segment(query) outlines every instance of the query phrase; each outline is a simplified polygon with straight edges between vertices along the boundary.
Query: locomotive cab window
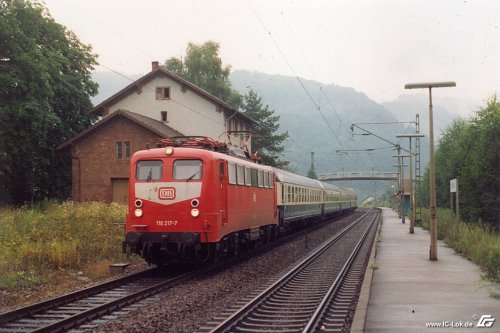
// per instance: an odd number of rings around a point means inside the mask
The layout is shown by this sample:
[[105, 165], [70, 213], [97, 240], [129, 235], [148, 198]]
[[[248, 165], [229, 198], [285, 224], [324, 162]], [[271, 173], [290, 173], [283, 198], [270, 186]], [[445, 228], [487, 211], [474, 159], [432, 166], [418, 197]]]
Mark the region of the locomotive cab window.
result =
[[173, 167], [173, 179], [180, 180], [197, 180], [201, 179], [202, 175], [202, 160], [175, 160]]
[[155, 180], [160, 180], [162, 177], [162, 169], [163, 165], [162, 161], [158, 160], [146, 160], [137, 162], [136, 177], [137, 180], [144, 180], [148, 181]]

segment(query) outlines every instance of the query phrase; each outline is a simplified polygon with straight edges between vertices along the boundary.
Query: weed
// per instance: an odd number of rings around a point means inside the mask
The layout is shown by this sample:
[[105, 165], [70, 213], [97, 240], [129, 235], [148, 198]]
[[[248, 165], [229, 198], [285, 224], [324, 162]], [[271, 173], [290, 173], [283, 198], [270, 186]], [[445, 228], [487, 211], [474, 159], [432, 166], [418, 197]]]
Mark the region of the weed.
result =
[[42, 280], [38, 273], [32, 271], [28, 272], [20, 271], [8, 271], [4, 274], [0, 275], [0, 289], [5, 289], [10, 290], [22, 288], [32, 288], [40, 284]]
[[124, 222], [126, 210], [126, 206], [117, 204], [89, 203], [78, 204], [71, 202], [55, 203], [47, 200], [40, 204], [13, 209], [0, 208], [0, 289], [9, 289], [32, 286], [42, 282], [41, 274], [58, 269], [67, 269], [82, 270], [87, 264], [109, 261], [121, 261], [125, 258], [121, 253], [121, 243], [124, 233]]
[[[485, 277], [493, 281], [500, 282], [500, 236], [494, 232], [490, 226], [479, 222], [475, 223], [466, 223], [455, 218], [451, 213], [449, 209], [438, 209], [437, 216], [438, 238], [443, 240], [449, 246], [479, 266], [485, 273]], [[423, 221], [424, 228], [428, 229], [429, 219], [428, 210], [423, 210]]]

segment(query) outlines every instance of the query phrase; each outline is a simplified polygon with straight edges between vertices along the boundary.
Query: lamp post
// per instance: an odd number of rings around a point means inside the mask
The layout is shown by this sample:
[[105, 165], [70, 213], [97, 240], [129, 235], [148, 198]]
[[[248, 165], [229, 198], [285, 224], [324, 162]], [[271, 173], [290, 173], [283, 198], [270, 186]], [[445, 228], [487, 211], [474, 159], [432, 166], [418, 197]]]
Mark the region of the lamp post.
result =
[[410, 180], [410, 222], [409, 233], [412, 234], [414, 233], [415, 209], [414, 195], [413, 182], [413, 175], [412, 152], [412, 143], [411, 145], [412, 138], [417, 138], [424, 137], [424, 135], [422, 134], [400, 134], [395, 136], [398, 138], [402, 138], [404, 137], [409, 138], [409, 162], [410, 176], [409, 174]]
[[434, 149], [433, 120], [432, 97], [432, 88], [449, 87], [455, 87], [457, 83], [450, 81], [448, 82], [439, 82], [417, 83], [406, 84], [404, 89], [421, 89], [426, 88], [429, 92], [429, 130], [430, 152], [429, 168], [430, 196], [430, 227], [431, 241], [429, 255], [429, 260], [438, 260], [437, 253], [437, 227], [436, 204], [435, 174]]

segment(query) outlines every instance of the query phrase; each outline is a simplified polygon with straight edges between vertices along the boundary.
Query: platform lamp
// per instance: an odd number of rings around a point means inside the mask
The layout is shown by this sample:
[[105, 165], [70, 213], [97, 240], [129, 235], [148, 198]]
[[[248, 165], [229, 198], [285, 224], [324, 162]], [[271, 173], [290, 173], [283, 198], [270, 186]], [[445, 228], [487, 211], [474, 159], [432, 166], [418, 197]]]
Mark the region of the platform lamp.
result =
[[414, 233], [415, 209], [414, 195], [413, 180], [413, 173], [412, 154], [413, 156], [412, 149], [412, 138], [420, 138], [425, 136], [417, 133], [415, 134], [400, 134], [395, 136], [398, 138], [409, 138], [409, 162], [410, 176], [409, 174], [410, 180], [410, 222], [409, 233], [412, 234]]
[[432, 88], [451, 87], [455, 87], [456, 83], [452, 81], [446, 82], [438, 82], [416, 83], [405, 84], [405, 89], [428, 89], [429, 93], [429, 126], [430, 158], [429, 164], [430, 200], [430, 231], [431, 241], [429, 255], [429, 260], [438, 260], [437, 251], [437, 227], [436, 204], [435, 174], [434, 149], [433, 120], [432, 91]]

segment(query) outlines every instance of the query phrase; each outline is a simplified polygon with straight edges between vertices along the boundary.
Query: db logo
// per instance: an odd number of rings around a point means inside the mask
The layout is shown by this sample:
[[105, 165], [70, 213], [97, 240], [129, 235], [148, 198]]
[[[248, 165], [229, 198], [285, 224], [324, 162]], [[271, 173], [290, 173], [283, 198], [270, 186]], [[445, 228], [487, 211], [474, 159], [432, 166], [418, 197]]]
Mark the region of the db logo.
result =
[[165, 187], [163, 188], [159, 188], [158, 195], [159, 199], [164, 200], [169, 200], [174, 199], [176, 194], [175, 189], [176, 188], [170, 187]]

